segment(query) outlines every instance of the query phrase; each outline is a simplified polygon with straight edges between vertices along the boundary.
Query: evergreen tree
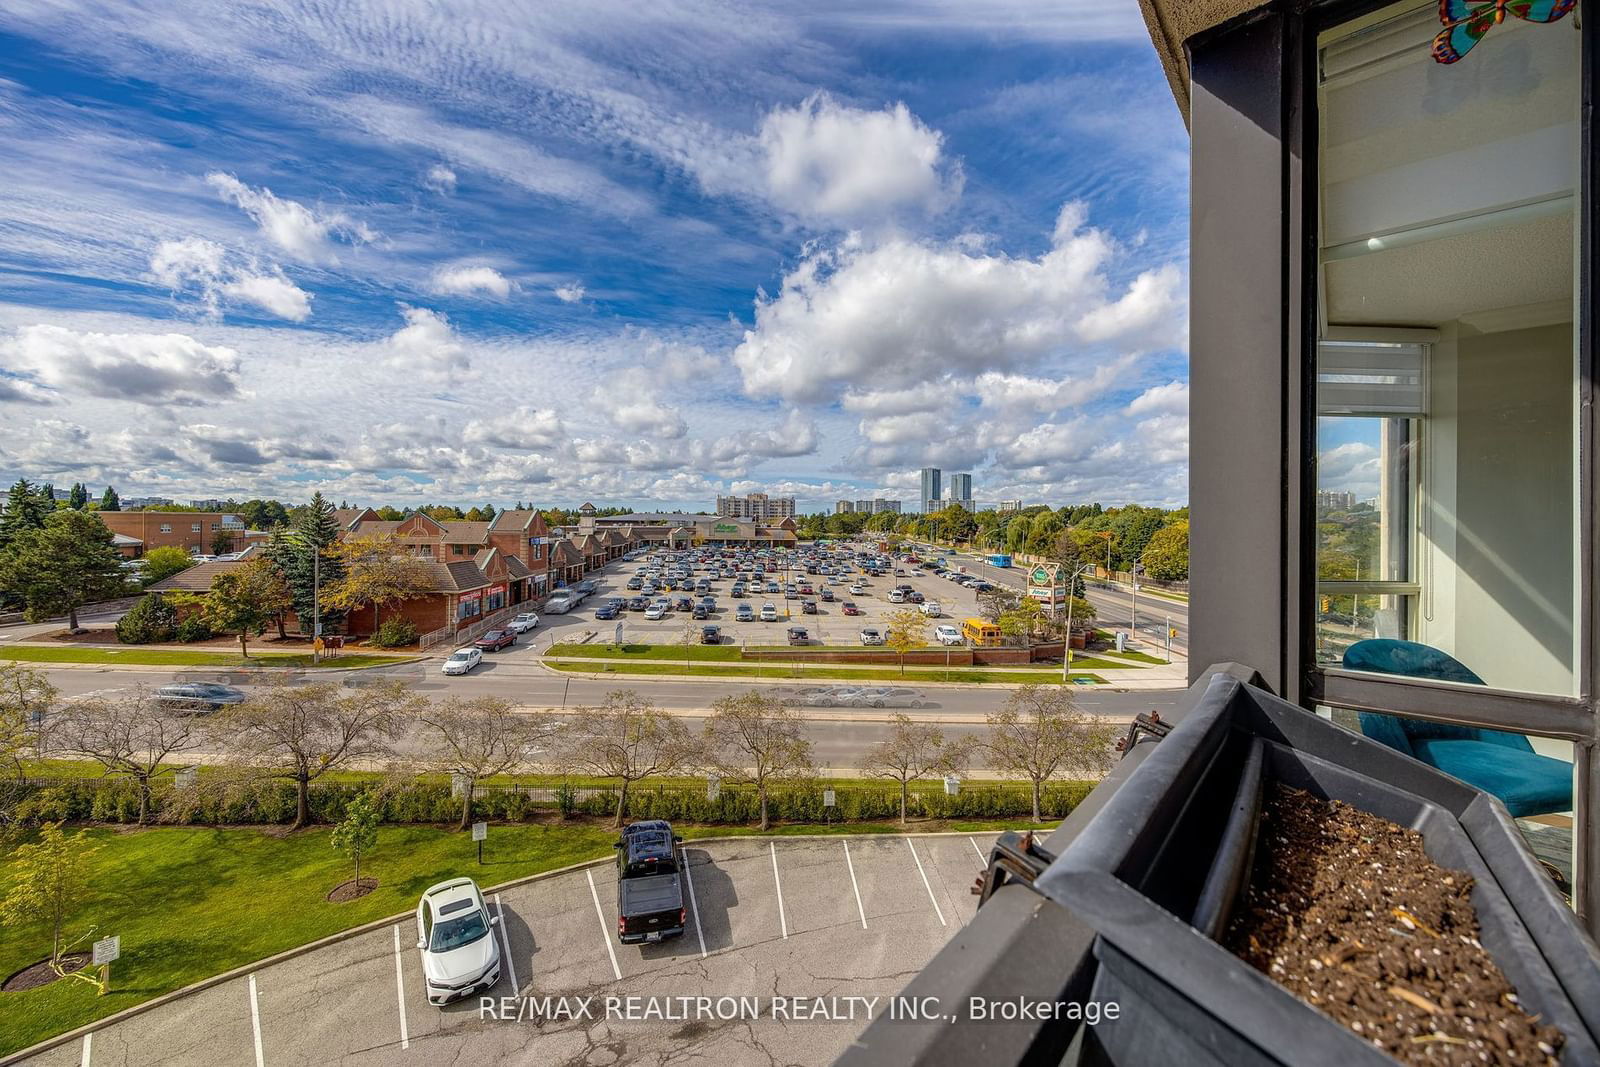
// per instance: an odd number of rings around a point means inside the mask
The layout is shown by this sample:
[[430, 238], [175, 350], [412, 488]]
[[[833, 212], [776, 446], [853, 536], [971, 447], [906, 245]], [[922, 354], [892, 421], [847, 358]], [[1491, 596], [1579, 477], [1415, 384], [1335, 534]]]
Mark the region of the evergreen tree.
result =
[[46, 482], [38, 487], [38, 495], [43, 511], [47, 515], [56, 509], [55, 491], [52, 482]]
[[[335, 508], [317, 492], [308, 506], [298, 509], [289, 532], [276, 530], [265, 551], [289, 588], [294, 609], [302, 633], [311, 633], [316, 612], [315, 589], [318, 577], [323, 591], [344, 578], [344, 567], [341, 561], [329, 553], [328, 549], [338, 541], [340, 529], [334, 514]], [[320, 620], [325, 632], [336, 632], [341, 627], [344, 613], [330, 608], [325, 599], [321, 605]], [[320, 554], [320, 568], [314, 559]]]
[[44, 506], [37, 488], [25, 479], [20, 479], [8, 490], [4, 512], [0, 514], [0, 551], [4, 550], [19, 536], [26, 531], [43, 527], [45, 518], [53, 508], [53, 501], [48, 509]]
[[120, 499], [116, 491], [112, 486], [108, 485], [104, 492], [99, 510], [106, 511], [121, 511]]
[[69, 499], [69, 506], [75, 510], [85, 510], [88, 502], [88, 495], [86, 487], [80, 482], [76, 482], [71, 489]]
[[113, 546], [112, 533], [98, 516], [68, 509], [54, 513], [40, 527], [24, 530], [0, 552], [0, 587], [12, 591], [23, 604], [29, 621], [40, 621], [62, 613], [68, 615], [70, 629], [78, 629], [77, 610], [82, 605], [115, 597], [127, 586], [121, 566], [123, 559]]

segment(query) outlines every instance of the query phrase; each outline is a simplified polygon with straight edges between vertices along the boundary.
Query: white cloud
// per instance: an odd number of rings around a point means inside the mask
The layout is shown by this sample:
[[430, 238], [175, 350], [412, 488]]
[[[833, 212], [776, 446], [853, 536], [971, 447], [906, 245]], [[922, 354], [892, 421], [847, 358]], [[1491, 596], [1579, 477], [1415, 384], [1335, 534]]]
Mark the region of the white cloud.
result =
[[896, 236], [876, 245], [851, 237], [835, 248], [813, 250], [784, 278], [779, 295], [757, 301], [755, 323], [732, 356], [751, 395], [778, 395], [795, 402], [824, 402], [845, 387], [870, 379], [878, 389], [906, 389], [943, 376], [1015, 371], [1048, 356], [1098, 344], [1142, 351], [1171, 346], [1182, 338], [1183, 305], [1177, 269], [1162, 267], [1140, 273], [1121, 296], [1113, 296], [1109, 275], [1118, 251], [1104, 233], [1084, 227], [1084, 209], [1071, 203], [1062, 210], [1050, 250], [1034, 259], [975, 253], [956, 244], [934, 246]]
[[960, 165], [943, 158], [943, 136], [917, 119], [902, 102], [874, 112], [845, 106], [820, 91], [793, 108], [776, 107], [766, 116], [759, 134], [766, 191], [771, 202], [781, 210], [805, 219], [848, 226], [879, 222], [907, 208], [931, 214], [945, 208], [959, 193], [963, 182]]
[[526, 406], [520, 406], [501, 415], [471, 421], [462, 430], [462, 440], [470, 444], [522, 450], [539, 450], [548, 449], [566, 440], [566, 430], [557, 412], [551, 408], [537, 409]]
[[311, 296], [286, 278], [278, 267], [272, 266], [263, 272], [254, 260], [240, 260], [217, 243], [196, 237], [162, 241], [149, 258], [150, 273], [156, 281], [177, 292], [195, 287], [208, 313], [219, 314], [223, 301], [253, 306], [278, 317], [298, 322], [307, 319], [311, 313]]
[[42, 324], [24, 327], [0, 343], [0, 358], [10, 370], [31, 376], [38, 383], [73, 394], [164, 405], [195, 405], [236, 398], [239, 394], [240, 357], [232, 348], [205, 345], [190, 336], [174, 333], [119, 334], [77, 331], [53, 325]]
[[1148, 388], [1132, 401], [1126, 408], [1127, 413], [1131, 415], [1153, 414], [1158, 413], [1187, 414], [1189, 407], [1188, 386], [1186, 382], [1175, 380], [1162, 385]]
[[862, 391], [852, 387], [841, 396], [841, 406], [846, 410], [869, 416], [877, 415], [888, 416], [938, 410], [951, 405], [954, 386], [948, 381], [929, 381], [903, 389]]
[[578, 303], [585, 297], [585, 287], [580, 283], [571, 283], [556, 287], [553, 294], [561, 301], [565, 303]]
[[21, 403], [43, 405], [55, 403], [58, 399], [53, 393], [26, 379], [9, 375], [0, 367], [0, 403]]
[[436, 164], [429, 168], [424, 177], [423, 183], [426, 187], [438, 192], [446, 194], [454, 192], [457, 184], [457, 176], [455, 171], [449, 167], [441, 164]]
[[264, 186], [258, 189], [245, 185], [232, 175], [220, 172], [210, 172], [205, 177], [206, 182], [215, 188], [223, 199], [231, 202], [255, 221], [262, 236], [285, 253], [303, 262], [320, 263], [335, 262], [331, 238], [337, 235], [356, 244], [375, 240], [376, 234], [364, 224], [340, 212], [325, 214], [311, 209], [296, 201], [279, 198]]
[[486, 266], [458, 266], [439, 270], [434, 276], [432, 284], [433, 291], [440, 294], [469, 295], [482, 292], [504, 299], [509, 296], [514, 284], [497, 270]]
[[388, 338], [392, 366], [434, 381], [451, 380], [471, 370], [471, 359], [466, 346], [461, 342], [444, 314], [425, 308], [401, 304], [400, 309], [407, 324]]

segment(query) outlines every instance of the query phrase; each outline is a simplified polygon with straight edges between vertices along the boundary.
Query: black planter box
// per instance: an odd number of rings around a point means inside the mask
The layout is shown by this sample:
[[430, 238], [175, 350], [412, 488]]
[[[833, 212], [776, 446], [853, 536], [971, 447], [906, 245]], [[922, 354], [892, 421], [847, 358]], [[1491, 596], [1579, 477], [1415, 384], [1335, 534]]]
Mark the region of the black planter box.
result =
[[1430, 859], [1470, 873], [1483, 944], [1516, 988], [1523, 1006], [1564, 1032], [1564, 1064], [1600, 1064], [1600, 954], [1528, 852], [1503, 807], [1494, 797], [1227, 675], [1215, 675], [1200, 703], [1162, 741], [1035, 884], [1094, 928], [1097, 969], [1092, 1000], [1121, 1005], [1117, 1020], [1103, 1019], [1084, 1033], [1084, 1062], [1245, 1065], [1256, 1064], [1356, 1065], [1394, 1063], [1390, 1057], [1233, 955], [1216, 941], [1250, 872], [1256, 812], [1264, 785], [1276, 781], [1349, 805], [1419, 831]]

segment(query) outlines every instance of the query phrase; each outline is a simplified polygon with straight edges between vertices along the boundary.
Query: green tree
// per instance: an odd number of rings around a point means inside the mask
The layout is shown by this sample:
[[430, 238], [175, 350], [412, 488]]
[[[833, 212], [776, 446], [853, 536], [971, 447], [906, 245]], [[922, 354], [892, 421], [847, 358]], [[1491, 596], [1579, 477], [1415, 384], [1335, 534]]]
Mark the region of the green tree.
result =
[[174, 606], [161, 594], [150, 593], [143, 596], [135, 606], [117, 621], [115, 629], [119, 642], [132, 644], [161, 643], [174, 640], [179, 622]]
[[1033, 635], [1043, 626], [1045, 619], [1045, 612], [1038, 599], [1028, 596], [1020, 596], [1014, 606], [1000, 612], [996, 621], [1002, 632], [1008, 637], [1019, 640], [1026, 646], [1031, 646]]
[[86, 510], [88, 502], [88, 495], [86, 487], [80, 482], [75, 482], [71, 488], [68, 503], [71, 508], [77, 510]]
[[1161, 528], [1152, 536], [1141, 557], [1146, 572], [1151, 578], [1170, 581], [1184, 581], [1188, 579], [1189, 561], [1189, 524], [1187, 520], [1179, 520]]
[[4, 510], [0, 512], [0, 552], [26, 531], [43, 528], [45, 518], [53, 509], [53, 501], [49, 508], [45, 507], [39, 495], [37, 487], [25, 479], [20, 479], [8, 489]]
[[338, 610], [349, 612], [371, 604], [374, 610], [373, 629], [378, 629], [381, 610], [386, 606], [399, 604], [428, 594], [434, 589], [435, 581], [433, 570], [428, 561], [407, 553], [391, 534], [376, 534], [343, 541], [331, 547], [330, 556], [338, 562], [343, 573], [339, 579], [330, 583], [324, 580], [323, 593], [325, 602]]
[[185, 550], [176, 546], [160, 546], [149, 551], [143, 558], [142, 579], [146, 585], [154, 584], [195, 565], [194, 558]]
[[[40, 726], [57, 700], [58, 692], [42, 670], [15, 661], [0, 661], [0, 783], [20, 783], [26, 779], [26, 760], [37, 753]], [[18, 827], [15, 807], [24, 795], [17, 789], [0, 788], [0, 845], [4, 845]]]
[[900, 674], [904, 675], [905, 657], [906, 652], [927, 646], [927, 617], [915, 607], [906, 607], [891, 613], [886, 620], [885, 645], [899, 654]]
[[99, 847], [90, 844], [83, 833], [63, 834], [59, 822], [40, 826], [36, 842], [16, 846], [8, 862], [9, 889], [0, 901], [0, 924], [10, 927], [26, 927], [42, 923], [51, 930], [50, 964], [59, 976], [67, 976], [61, 959], [68, 949], [92, 934], [93, 930], [68, 942], [65, 933], [66, 924], [82, 906], [89, 896], [89, 859]]
[[[338, 542], [340, 530], [332, 505], [317, 492], [308, 505], [298, 509], [290, 530], [277, 532], [268, 545], [266, 553], [289, 587], [293, 607], [302, 632], [309, 632], [314, 615], [315, 590], [319, 567], [322, 589], [338, 582], [344, 575], [343, 563], [329, 551]], [[323, 601], [321, 619], [325, 631], [338, 631], [344, 614]]]
[[707, 764], [726, 780], [751, 782], [757, 789], [760, 809], [760, 830], [769, 829], [768, 791], [770, 783], [798, 779], [816, 774], [810, 741], [805, 736], [805, 719], [803, 714], [753, 689], [745, 693], [723, 697], [714, 702], [702, 736]]
[[280, 501], [256, 499], [247, 500], [236, 510], [248, 529], [259, 530], [272, 530], [289, 524], [288, 512]]
[[380, 818], [380, 813], [369, 793], [362, 793], [351, 799], [347, 805], [343, 819], [335, 826], [330, 837], [331, 844], [334, 849], [353, 859], [354, 863], [354, 885], [358, 891], [361, 887], [360, 864], [362, 856], [370, 854], [376, 848]]
[[1110, 770], [1114, 728], [1099, 716], [1086, 716], [1077, 709], [1072, 692], [1064, 687], [1029, 684], [1014, 690], [1000, 711], [986, 716], [990, 733], [982, 746], [987, 750], [989, 767], [998, 777], [1029, 779], [1032, 793], [1032, 815], [1035, 822], [1041, 819], [1040, 800], [1044, 782], [1067, 775], [1082, 779], [1097, 779]]
[[105, 511], [121, 511], [120, 497], [112, 486], [108, 485], [102, 496], [100, 506], [100, 510]]
[[406, 513], [402, 510], [389, 505], [385, 505], [374, 510], [378, 518], [383, 521], [401, 521], [406, 517]]
[[67, 614], [70, 630], [78, 630], [77, 610], [82, 605], [112, 598], [124, 592], [126, 583], [121, 565], [123, 558], [113, 546], [111, 532], [96, 514], [62, 509], [49, 516], [41, 527], [23, 530], [0, 553], [0, 587], [11, 591], [19, 598], [30, 621], [41, 621], [59, 614]]
[[216, 576], [205, 594], [177, 594], [176, 603], [198, 606], [200, 617], [213, 632], [235, 632], [240, 643], [242, 657], [248, 659], [248, 638], [263, 634], [267, 625], [289, 607], [292, 601], [288, 587], [272, 563], [264, 557], [258, 557]]

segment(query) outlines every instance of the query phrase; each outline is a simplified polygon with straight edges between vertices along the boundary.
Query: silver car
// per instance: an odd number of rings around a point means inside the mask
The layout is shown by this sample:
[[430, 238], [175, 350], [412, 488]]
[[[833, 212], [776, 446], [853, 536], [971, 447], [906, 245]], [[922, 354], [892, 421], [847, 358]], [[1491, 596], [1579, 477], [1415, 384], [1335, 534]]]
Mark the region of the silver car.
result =
[[855, 690], [849, 697], [849, 706], [881, 708], [888, 707], [919, 708], [923, 706], [924, 700], [922, 691], [901, 687], [871, 687]]
[[214, 712], [226, 706], [242, 704], [248, 696], [241, 690], [225, 685], [210, 683], [174, 683], [161, 686], [157, 691], [156, 699], [159, 706], [174, 710]]

